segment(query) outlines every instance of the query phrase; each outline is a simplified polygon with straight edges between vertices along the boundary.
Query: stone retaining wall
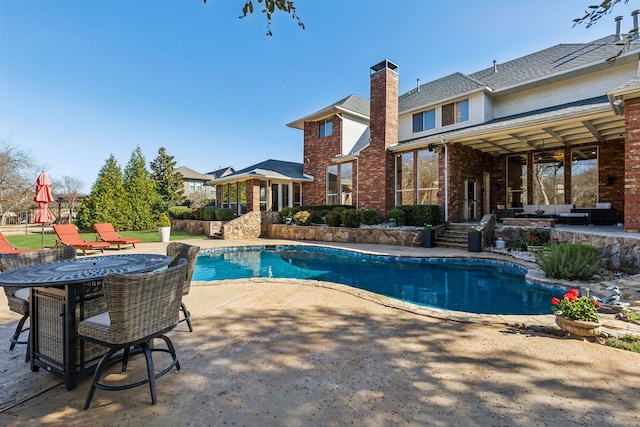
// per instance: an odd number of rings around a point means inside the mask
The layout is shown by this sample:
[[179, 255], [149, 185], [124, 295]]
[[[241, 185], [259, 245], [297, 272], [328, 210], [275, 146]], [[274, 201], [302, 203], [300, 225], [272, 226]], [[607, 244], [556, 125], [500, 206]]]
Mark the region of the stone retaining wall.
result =
[[347, 243], [357, 243], [380, 244], [417, 247], [422, 245], [422, 229], [412, 230], [393, 228], [353, 228], [318, 226], [288, 226], [280, 224], [272, 224], [268, 226], [268, 231], [267, 235], [269, 238], [291, 240], [304, 240]]
[[190, 234], [203, 234], [209, 237], [219, 235], [221, 231], [223, 222], [221, 221], [213, 221], [191, 220], [172, 219], [171, 224], [172, 230], [179, 231], [184, 231]]

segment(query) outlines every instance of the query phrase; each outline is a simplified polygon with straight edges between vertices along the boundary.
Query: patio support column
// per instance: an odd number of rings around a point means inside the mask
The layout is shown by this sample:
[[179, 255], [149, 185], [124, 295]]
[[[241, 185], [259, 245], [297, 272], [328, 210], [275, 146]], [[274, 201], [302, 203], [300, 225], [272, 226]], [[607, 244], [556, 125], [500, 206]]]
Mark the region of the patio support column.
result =
[[625, 165], [624, 194], [625, 192], [624, 211], [624, 230], [627, 232], [640, 232], [640, 98], [633, 98], [631, 99], [625, 99], [625, 156], [624, 161]]

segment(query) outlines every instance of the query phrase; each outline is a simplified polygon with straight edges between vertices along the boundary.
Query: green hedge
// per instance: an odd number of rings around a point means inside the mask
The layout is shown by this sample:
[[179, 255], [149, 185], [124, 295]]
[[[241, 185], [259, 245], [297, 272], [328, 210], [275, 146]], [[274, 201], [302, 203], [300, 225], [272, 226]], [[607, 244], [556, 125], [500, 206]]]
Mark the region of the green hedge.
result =
[[428, 224], [435, 225], [440, 224], [442, 221], [440, 213], [440, 209], [438, 205], [400, 205], [395, 208], [404, 211], [404, 225], [421, 227]]
[[173, 206], [169, 207], [167, 212], [169, 217], [172, 219], [191, 219], [193, 214], [192, 209], [186, 206]]

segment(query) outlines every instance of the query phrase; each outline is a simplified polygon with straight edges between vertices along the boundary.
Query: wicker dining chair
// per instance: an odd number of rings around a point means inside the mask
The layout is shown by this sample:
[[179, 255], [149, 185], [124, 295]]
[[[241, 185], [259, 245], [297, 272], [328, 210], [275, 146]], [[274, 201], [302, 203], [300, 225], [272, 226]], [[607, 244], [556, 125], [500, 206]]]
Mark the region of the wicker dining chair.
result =
[[[0, 254], [0, 271], [5, 271], [36, 264], [76, 258], [76, 250], [72, 247], [60, 247], [58, 248], [46, 249], [28, 252]], [[24, 325], [30, 314], [29, 307], [29, 288], [22, 288], [18, 287], [4, 286], [4, 290], [7, 297], [10, 310], [23, 316], [18, 323], [14, 334], [10, 339], [10, 350], [13, 350], [16, 344], [28, 344], [28, 341], [20, 341], [20, 337], [21, 333], [27, 330]], [[28, 346], [25, 361], [29, 361], [30, 357]]]
[[[184, 283], [188, 265], [186, 260], [180, 260], [176, 266], [154, 272], [137, 274], [108, 274], [104, 279], [102, 284], [108, 311], [88, 318], [79, 323], [78, 334], [80, 338], [109, 348], [96, 367], [84, 408], [88, 410], [96, 388], [112, 391], [128, 389], [149, 383], [153, 405], [156, 403], [156, 395], [155, 380], [170, 371], [172, 367], [180, 368], [175, 349], [171, 341], [165, 334], [174, 328], [178, 322]], [[137, 346], [145, 355], [147, 367], [147, 379], [123, 385], [108, 385], [99, 382], [105, 367], [114, 361], [113, 356], [123, 349], [122, 372], [126, 372], [130, 349]], [[156, 375], [152, 355], [155, 350], [171, 354], [172, 363]], [[155, 338], [164, 339], [168, 349], [152, 346]]]
[[[190, 245], [177, 242], [172, 242], [167, 245], [167, 255], [173, 259], [168, 266], [176, 265], [179, 259], [184, 258], [188, 261], [188, 268], [182, 295], [187, 295], [190, 290], [190, 286], [198, 255], [200, 248], [199, 246]], [[183, 301], [181, 305], [181, 310], [183, 313], [184, 317], [181, 321], [186, 321], [190, 332], [193, 332], [190, 313]]]

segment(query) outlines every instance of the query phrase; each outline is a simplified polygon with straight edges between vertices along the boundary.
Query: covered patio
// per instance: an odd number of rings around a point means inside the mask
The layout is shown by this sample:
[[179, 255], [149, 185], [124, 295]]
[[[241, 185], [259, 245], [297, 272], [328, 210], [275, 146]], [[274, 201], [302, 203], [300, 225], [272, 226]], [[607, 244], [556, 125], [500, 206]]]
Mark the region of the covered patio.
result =
[[[213, 285], [195, 282], [185, 300], [193, 317], [194, 333], [189, 333], [184, 323], [171, 333], [183, 368], [158, 380], [158, 404], [152, 407], [145, 387], [115, 393], [97, 392], [90, 410], [81, 410], [91, 380], [84, 377], [73, 391], [66, 391], [60, 378], [47, 372], [30, 372], [24, 361], [21, 347], [10, 353], [7, 346], [0, 346], [0, 424], [8, 426], [30, 424], [55, 425], [351, 425], [634, 425], [640, 408], [639, 355], [599, 345], [542, 333], [553, 322], [550, 316], [494, 322], [475, 317], [471, 323], [413, 313], [340, 286], [327, 287], [311, 282], [261, 279], [221, 282]], [[357, 248], [383, 253], [425, 256], [425, 248], [361, 245]], [[265, 239], [249, 241], [198, 240], [202, 249], [229, 245], [265, 244]], [[0, 336], [9, 336], [16, 319], [8, 310], [0, 310]], [[131, 252], [164, 253], [166, 244], [140, 244]], [[464, 252], [449, 249], [429, 249], [431, 256], [469, 256]], [[517, 328], [517, 324], [540, 325], [540, 329]]]

